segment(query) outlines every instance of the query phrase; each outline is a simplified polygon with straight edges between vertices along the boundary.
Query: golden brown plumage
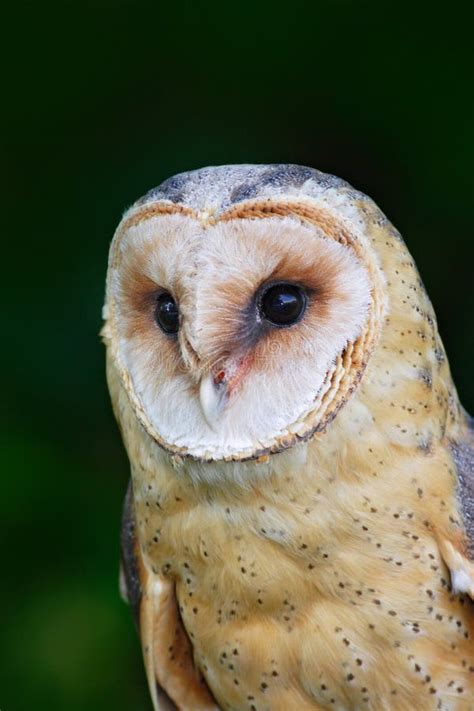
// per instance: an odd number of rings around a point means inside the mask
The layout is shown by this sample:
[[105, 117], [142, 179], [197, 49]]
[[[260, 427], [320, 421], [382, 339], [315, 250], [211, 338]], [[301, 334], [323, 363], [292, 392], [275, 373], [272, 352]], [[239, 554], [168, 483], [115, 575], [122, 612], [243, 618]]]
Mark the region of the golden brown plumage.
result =
[[[460, 711], [474, 708], [474, 611], [470, 596], [474, 594], [472, 474], [474, 435], [456, 394], [430, 302], [403, 241], [372, 201], [335, 178], [294, 166], [247, 166], [204, 170], [179, 176], [141, 201], [124, 217], [111, 250], [104, 335], [107, 346], [109, 387], [132, 467], [133, 500], [126, 518], [137, 526], [124, 548], [129, 594], [136, 572], [140, 581], [132, 591], [139, 610], [141, 638], [155, 709], [168, 708], [154, 693], [155, 679], [179, 709], [233, 709], [255, 711], [335, 709], [442, 709]], [[259, 229], [249, 248], [275, 254], [270, 231], [285, 225], [289, 253], [278, 263], [286, 281], [315, 281], [315, 305], [308, 306], [305, 344], [313, 330], [323, 339], [338, 308], [344, 319], [343, 287], [329, 277], [334, 264], [360, 282], [360, 294], [368, 278], [367, 306], [350, 316], [362, 319], [328, 367], [309, 408], [302, 399], [298, 417], [292, 409], [284, 428], [271, 428], [250, 447], [241, 436], [233, 450], [209, 428], [209, 445], [202, 445], [206, 424], [197, 423], [195, 440], [174, 442], [158, 430], [169, 426], [150, 407], [161, 388], [132, 366], [141, 342], [147, 343], [140, 367], [152, 363], [164, 379], [189, 378], [187, 396], [192, 403], [198, 396], [199, 370], [215, 366], [204, 339], [210, 326], [223, 373], [240, 343], [232, 327], [203, 316], [196, 328], [198, 306], [221, 273], [220, 299], [242, 309], [247, 297], [243, 283], [235, 294], [225, 264], [238, 256], [230, 240], [228, 252], [218, 243], [234, 233], [218, 232], [215, 225], [226, 223], [231, 231], [244, 219], [245, 229]], [[255, 397], [265, 399], [273, 387], [286, 388], [278, 364], [293, 352], [301, 354], [287, 382], [292, 401], [299, 402], [298, 367], [305, 378], [302, 326], [271, 333], [263, 367], [255, 352], [261, 346], [249, 340], [236, 365], [241, 381], [251, 378]], [[178, 343], [164, 340], [155, 354], [150, 319], [150, 238], [173, 266], [169, 287], [183, 305]], [[304, 263], [312, 263], [305, 230], [313, 230], [320, 259], [304, 274]], [[144, 237], [135, 227], [149, 224], [134, 267], [125, 250]], [[158, 221], [172, 214], [187, 222], [174, 221], [182, 240], [176, 249], [168, 223]], [[351, 252], [325, 252], [321, 238]], [[185, 266], [185, 244], [193, 253], [194, 273]], [[301, 225], [301, 254], [291, 226]], [[237, 430], [240, 425], [238, 404], [230, 401]], [[251, 397], [240, 383], [233, 398]], [[218, 254], [222, 262], [215, 274], [210, 270]], [[201, 269], [209, 281], [200, 286]], [[207, 262], [198, 251], [209, 249]]]

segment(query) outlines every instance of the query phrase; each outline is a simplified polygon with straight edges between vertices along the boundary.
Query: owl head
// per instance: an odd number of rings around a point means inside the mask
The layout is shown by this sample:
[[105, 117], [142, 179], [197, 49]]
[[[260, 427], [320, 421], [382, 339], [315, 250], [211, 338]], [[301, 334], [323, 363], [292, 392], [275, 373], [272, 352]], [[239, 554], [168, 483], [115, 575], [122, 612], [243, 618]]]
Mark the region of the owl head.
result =
[[[107, 286], [104, 333], [109, 353], [109, 365], [117, 376], [128, 405], [150, 438], [170, 453], [199, 460], [242, 460], [259, 458], [281, 451], [326, 429], [342, 407], [353, 398], [379, 340], [387, 310], [387, 278], [381, 262], [401, 239], [373, 203], [341, 180], [312, 169], [289, 165], [256, 166], [247, 165], [207, 168], [175, 176], [147, 194], [125, 213], [111, 245]], [[404, 246], [399, 259], [408, 259]]]

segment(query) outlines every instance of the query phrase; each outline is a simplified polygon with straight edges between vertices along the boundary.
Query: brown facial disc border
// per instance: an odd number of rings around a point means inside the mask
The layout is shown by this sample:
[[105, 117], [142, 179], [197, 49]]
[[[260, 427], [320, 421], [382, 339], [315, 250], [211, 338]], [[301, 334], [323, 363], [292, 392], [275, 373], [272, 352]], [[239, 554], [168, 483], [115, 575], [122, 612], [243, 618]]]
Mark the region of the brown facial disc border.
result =
[[[347, 344], [344, 350], [337, 358], [333, 367], [327, 374], [325, 380], [310, 412], [291, 425], [291, 429], [299, 431], [273, 438], [267, 446], [253, 451], [248, 450], [225, 457], [216, 457], [211, 454], [198, 457], [189, 453], [186, 448], [173, 446], [163, 440], [153, 427], [147, 417], [142, 404], [136, 396], [130, 376], [121, 361], [118, 346], [114, 304], [108, 303], [107, 336], [122, 383], [133, 405], [140, 423], [159, 446], [172, 455], [203, 461], [248, 461], [283, 451], [300, 442], [306, 441], [319, 432], [323, 432], [355, 389], [360, 381], [379, 336], [384, 312], [384, 284], [374, 255], [361, 244], [357, 236], [352, 235], [345, 223], [328, 208], [320, 208], [300, 199], [275, 201], [271, 199], [251, 201], [234, 206], [216, 218], [207, 219], [209, 226], [219, 221], [227, 222], [236, 219], [260, 219], [268, 217], [296, 217], [321, 229], [327, 237], [351, 248], [368, 271], [372, 286], [371, 303], [365, 328], [355, 341]], [[122, 221], [118, 228], [111, 251], [107, 291], [110, 295], [111, 272], [119, 266], [120, 258], [119, 244], [129, 228], [154, 216], [178, 213], [200, 220], [200, 213], [188, 207], [163, 203], [154, 203], [138, 209]]]

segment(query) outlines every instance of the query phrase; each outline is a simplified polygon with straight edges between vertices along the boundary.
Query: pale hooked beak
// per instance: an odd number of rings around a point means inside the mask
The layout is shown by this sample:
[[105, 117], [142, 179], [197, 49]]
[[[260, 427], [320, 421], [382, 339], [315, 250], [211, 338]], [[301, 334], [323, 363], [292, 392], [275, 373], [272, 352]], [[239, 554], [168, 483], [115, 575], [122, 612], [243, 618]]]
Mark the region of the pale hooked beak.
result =
[[212, 373], [207, 373], [201, 378], [199, 394], [200, 404], [205, 418], [210, 427], [215, 430], [220, 416], [228, 400], [228, 388], [220, 372], [216, 377]]

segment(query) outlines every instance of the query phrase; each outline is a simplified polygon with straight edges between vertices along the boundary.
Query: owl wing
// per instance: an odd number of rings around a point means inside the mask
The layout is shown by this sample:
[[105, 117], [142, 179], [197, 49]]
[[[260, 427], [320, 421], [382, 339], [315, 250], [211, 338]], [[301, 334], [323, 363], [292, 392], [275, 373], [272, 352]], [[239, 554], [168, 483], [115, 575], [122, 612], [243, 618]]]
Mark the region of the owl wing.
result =
[[464, 525], [464, 535], [458, 543], [446, 540], [441, 540], [440, 545], [442, 556], [451, 573], [451, 581], [454, 592], [468, 594], [474, 600], [474, 419], [467, 415], [466, 424], [461, 436], [451, 443], [450, 448], [457, 476], [457, 492], [461, 517]]
[[123, 597], [130, 604], [141, 641], [149, 687], [155, 711], [174, 711], [178, 709], [198, 711], [220, 711], [204, 680], [194, 665], [192, 647], [181, 620], [176, 599], [174, 584], [171, 580], [152, 573], [146, 568], [138, 545], [133, 506], [133, 490], [130, 482], [125, 499], [122, 522], [121, 541], [120, 589]]

